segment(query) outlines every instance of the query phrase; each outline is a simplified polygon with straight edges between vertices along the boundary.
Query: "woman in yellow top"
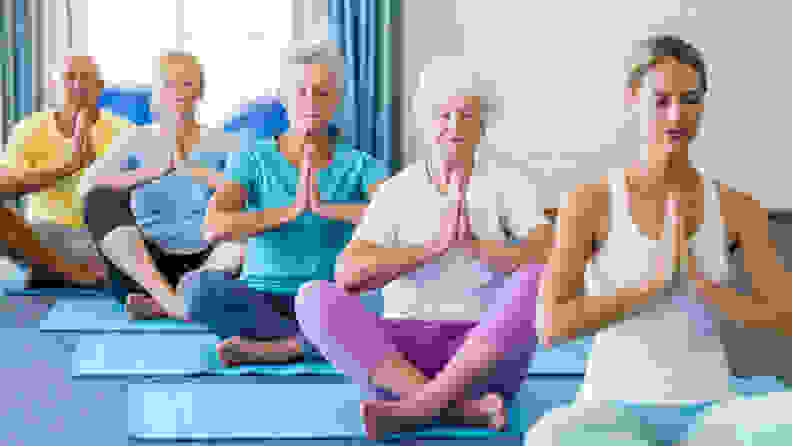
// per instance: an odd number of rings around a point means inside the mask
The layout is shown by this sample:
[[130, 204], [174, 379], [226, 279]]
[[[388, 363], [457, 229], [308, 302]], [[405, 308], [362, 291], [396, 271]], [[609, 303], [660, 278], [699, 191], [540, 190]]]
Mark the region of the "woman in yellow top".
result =
[[6, 147], [6, 157], [0, 161], [0, 192], [3, 200], [13, 200], [30, 193], [29, 212], [30, 225], [10, 209], [0, 210], [0, 225], [8, 235], [0, 243], [0, 254], [32, 265], [31, 287], [64, 287], [64, 280], [93, 284], [104, 277], [104, 266], [87, 232], [83, 228], [83, 207], [76, 190], [84, 169], [103, 153], [114, 137], [124, 128], [132, 127], [131, 123], [98, 108], [97, 99], [104, 85], [93, 58], [86, 56], [66, 56], [62, 69], [56, 71], [62, 83], [53, 78], [48, 86], [58, 91], [58, 110], [34, 113], [16, 126]]

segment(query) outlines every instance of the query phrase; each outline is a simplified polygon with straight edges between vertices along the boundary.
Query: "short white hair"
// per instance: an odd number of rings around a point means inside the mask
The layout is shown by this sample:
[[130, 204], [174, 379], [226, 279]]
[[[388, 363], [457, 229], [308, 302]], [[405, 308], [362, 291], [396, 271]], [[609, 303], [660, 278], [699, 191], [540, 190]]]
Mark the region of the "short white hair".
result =
[[326, 65], [329, 71], [335, 74], [336, 86], [338, 97], [343, 97], [345, 80], [344, 73], [345, 60], [339, 47], [333, 42], [329, 40], [315, 40], [311, 41], [297, 41], [292, 43], [282, 52], [281, 69], [281, 84], [280, 95], [288, 112], [296, 97], [296, 90], [304, 78], [303, 66], [308, 65]]
[[419, 78], [419, 83], [412, 101], [413, 114], [416, 121], [416, 128], [423, 132], [424, 142], [432, 144], [432, 123], [437, 115], [437, 108], [447, 103], [449, 98], [455, 96], [475, 96], [480, 98], [480, 113], [483, 129], [488, 130], [502, 117], [503, 109], [503, 100], [497, 93], [493, 81], [485, 79], [479, 71], [472, 69], [470, 60], [459, 57], [453, 56], [449, 57], [436, 58], [424, 69]]
[[166, 72], [165, 68], [166, 60], [172, 58], [177, 58], [189, 60], [199, 68], [199, 81], [200, 85], [199, 100], [203, 100], [206, 87], [205, 71], [203, 66], [195, 55], [189, 52], [181, 50], [170, 49], [164, 51], [159, 55], [155, 57], [153, 67], [153, 75], [151, 103], [151, 110], [156, 113], [160, 113], [163, 111], [161, 99], [161, 91], [165, 86], [166, 80]]
[[97, 79], [102, 80], [103, 78], [100, 68], [95, 58], [86, 54], [70, 48], [58, 61], [50, 65], [48, 72], [48, 78], [56, 83], [54, 90], [47, 95], [50, 105], [60, 108], [65, 105], [65, 94], [63, 86], [60, 82], [63, 78], [63, 74], [69, 69], [67, 61], [75, 57], [81, 57], [90, 58], [96, 68]]

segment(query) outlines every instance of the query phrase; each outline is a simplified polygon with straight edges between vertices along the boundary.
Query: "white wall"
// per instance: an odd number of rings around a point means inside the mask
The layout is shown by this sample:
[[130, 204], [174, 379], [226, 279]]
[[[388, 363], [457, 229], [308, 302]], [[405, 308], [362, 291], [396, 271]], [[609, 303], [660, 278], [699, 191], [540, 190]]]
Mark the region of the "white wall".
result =
[[[497, 79], [500, 92], [504, 95], [506, 116], [497, 129], [500, 159], [514, 159], [515, 165], [534, 167], [525, 174], [537, 174], [537, 183], [546, 184], [547, 199], [557, 201], [557, 190], [568, 190], [575, 182], [590, 181], [605, 172], [605, 166], [623, 165], [638, 154], [633, 131], [624, 124], [623, 86], [631, 42], [658, 32], [677, 33], [701, 49], [711, 72], [711, 94], [707, 100], [701, 136], [690, 149], [695, 164], [739, 190], [752, 192], [766, 208], [792, 208], [792, 197], [785, 191], [789, 157], [786, 147], [791, 92], [780, 81], [790, 67], [785, 33], [792, 8], [785, 2], [759, 0], [752, 2], [727, 2], [716, 0], [699, 0], [655, 2], [628, 0], [535, 2], [462, 0], [402, 1], [404, 39], [403, 90], [406, 98], [414, 93], [419, 72], [436, 55], [465, 55]], [[420, 157], [409, 110], [403, 108], [404, 151], [408, 162]], [[539, 167], [559, 167], [566, 158], [579, 160], [573, 168], [554, 169], [552, 178], [543, 178]]]

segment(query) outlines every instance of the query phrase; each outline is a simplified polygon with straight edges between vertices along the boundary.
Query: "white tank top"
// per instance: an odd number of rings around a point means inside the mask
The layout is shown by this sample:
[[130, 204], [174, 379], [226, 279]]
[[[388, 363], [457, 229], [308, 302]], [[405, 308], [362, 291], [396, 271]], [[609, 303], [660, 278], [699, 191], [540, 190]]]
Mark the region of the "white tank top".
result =
[[[721, 400], [733, 396], [729, 389], [729, 371], [719, 333], [721, 314], [697, 296], [686, 281], [656, 295], [649, 303], [635, 308], [623, 321], [612, 324], [595, 335], [585, 373], [584, 385], [579, 396], [585, 400], [606, 400], [673, 404]], [[640, 281], [653, 279], [656, 273], [656, 257], [662, 255], [669, 260], [671, 255], [670, 218], [665, 221], [665, 235], [662, 241], [655, 241], [642, 234], [633, 222], [626, 191], [624, 170], [618, 168], [609, 174], [610, 198], [608, 238], [586, 270], [587, 296], [613, 296], [615, 289], [639, 287]], [[712, 185], [712, 193], [704, 194], [704, 219], [690, 245], [697, 258], [697, 268], [710, 279], [725, 282], [728, 278], [728, 262], [727, 233], [721, 219], [718, 184], [705, 178], [705, 185]], [[713, 316], [713, 329], [707, 336], [697, 333], [695, 322], [673, 296], [687, 296], [691, 302], [705, 306]]]

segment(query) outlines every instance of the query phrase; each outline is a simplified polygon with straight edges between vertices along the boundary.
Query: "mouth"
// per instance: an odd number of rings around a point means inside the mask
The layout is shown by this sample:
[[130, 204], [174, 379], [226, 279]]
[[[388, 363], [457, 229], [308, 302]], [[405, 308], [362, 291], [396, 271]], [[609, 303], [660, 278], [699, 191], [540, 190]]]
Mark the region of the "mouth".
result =
[[181, 104], [186, 102], [186, 97], [177, 97], [176, 100], [177, 103]]
[[673, 129], [669, 129], [665, 130], [665, 134], [669, 136], [674, 140], [678, 140], [685, 136], [687, 136], [687, 132], [683, 129], [677, 128], [671, 128]]
[[460, 136], [455, 136], [450, 138], [449, 137], [449, 141], [454, 144], [460, 144], [464, 142], [465, 140], [465, 138]]
[[314, 112], [310, 113], [306, 113], [302, 116], [306, 119], [319, 119], [321, 116], [321, 114], [317, 112]]

